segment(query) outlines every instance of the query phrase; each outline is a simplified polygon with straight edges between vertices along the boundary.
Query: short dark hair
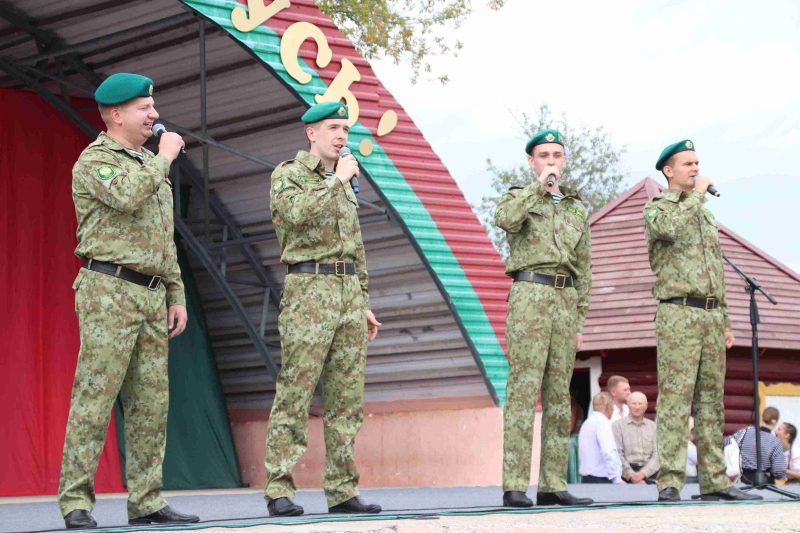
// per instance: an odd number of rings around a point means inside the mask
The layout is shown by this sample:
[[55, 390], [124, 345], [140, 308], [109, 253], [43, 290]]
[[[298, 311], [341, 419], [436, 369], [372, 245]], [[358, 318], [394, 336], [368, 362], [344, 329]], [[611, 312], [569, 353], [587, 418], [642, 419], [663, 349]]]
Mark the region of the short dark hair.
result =
[[667, 181], [669, 181], [669, 177], [666, 174], [663, 169], [667, 166], [673, 167], [674, 161], [676, 154], [672, 154], [663, 164], [662, 169], [661, 171]]
[[783, 425], [787, 434], [789, 438], [789, 442], [790, 446], [793, 445], [795, 440], [797, 436], [797, 428], [792, 424], [787, 422], [783, 422]]
[[778, 409], [770, 406], [771, 407], [766, 407], [762, 413], [762, 417], [761, 419], [762, 423], [773, 424], [777, 422], [780, 417], [780, 413]]

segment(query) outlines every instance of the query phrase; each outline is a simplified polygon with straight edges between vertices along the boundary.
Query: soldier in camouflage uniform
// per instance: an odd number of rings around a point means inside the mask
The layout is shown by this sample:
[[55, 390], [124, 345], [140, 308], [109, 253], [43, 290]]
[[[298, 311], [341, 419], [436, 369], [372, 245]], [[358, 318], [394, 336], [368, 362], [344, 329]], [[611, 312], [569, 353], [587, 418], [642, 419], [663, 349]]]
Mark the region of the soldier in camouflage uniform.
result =
[[697, 156], [692, 141], [687, 139], [670, 145], [663, 150], [655, 167], [667, 177], [669, 188], [652, 200], [643, 208], [650, 263], [657, 279], [652, 292], [659, 301], [656, 317], [658, 361], [657, 443], [661, 467], [658, 475], [659, 501], [678, 501], [685, 481], [686, 433], [692, 403], [694, 401], [701, 500], [739, 500], [762, 499], [732, 487], [726, 475], [722, 451], [723, 399], [726, 360], [724, 351], [734, 343], [726, 302], [723, 265], [716, 220], [704, 206], [705, 194], [712, 183], [709, 178], [699, 175]]
[[533, 425], [540, 383], [543, 409], [541, 458], [537, 498], [537, 505], [589, 505], [593, 500], [577, 498], [567, 492], [568, 441], [571, 416], [569, 388], [576, 352], [580, 348], [582, 327], [588, 307], [591, 281], [591, 250], [587, 211], [576, 192], [560, 186], [560, 179], [566, 160], [561, 133], [555, 130], [545, 130], [534, 136], [525, 147], [530, 165], [538, 178], [524, 188], [514, 186], [501, 198], [495, 217], [495, 225], [506, 231], [510, 253], [507, 263], [507, 273], [515, 279], [508, 298], [507, 335], [510, 366], [504, 412], [503, 504], [512, 507], [529, 507], [534, 504], [526, 495], [530, 480]]
[[132, 74], [114, 74], [104, 81], [94, 94], [107, 129], [83, 151], [73, 169], [73, 196], [78, 222], [76, 255], [85, 262], [74, 283], [81, 346], [75, 375], [65, 439], [58, 499], [67, 528], [84, 528], [97, 526], [90, 514], [95, 502], [93, 479], [106, 436], [110, 413], [117, 395], [121, 392], [125, 416], [126, 469], [129, 492], [128, 513], [130, 524], [198, 522], [198, 517], [174, 512], [161, 497], [162, 474], [168, 406], [167, 339], [182, 333], [187, 321], [183, 286], [173, 238], [173, 214], [171, 184], [166, 176], [184, 141], [175, 133], [162, 134], [158, 156], [142, 147], [158, 114], [153, 104], [151, 79]]
[[358, 497], [358, 475], [354, 454], [355, 437], [363, 421], [364, 382], [367, 342], [375, 338], [380, 324], [369, 309], [368, 278], [357, 210], [358, 203], [350, 181], [359, 171], [354, 156], [339, 157], [339, 150], [346, 146], [349, 128], [347, 106], [330, 102], [312, 106], [302, 117], [310, 146], [308, 151], [300, 150], [294, 159], [283, 162], [273, 171], [270, 197], [272, 218], [281, 248], [281, 261], [287, 265], [284, 291], [280, 305], [279, 326], [282, 350], [282, 363], [269, 423], [265, 462], [268, 478], [264, 493], [270, 516], [290, 516], [303, 514], [302, 507], [294, 503], [295, 487], [291, 472], [306, 449], [309, 408], [317, 381], [322, 377], [324, 410], [323, 420], [327, 466], [324, 479], [324, 488], [330, 513], [379, 513], [381, 506], [363, 504]]

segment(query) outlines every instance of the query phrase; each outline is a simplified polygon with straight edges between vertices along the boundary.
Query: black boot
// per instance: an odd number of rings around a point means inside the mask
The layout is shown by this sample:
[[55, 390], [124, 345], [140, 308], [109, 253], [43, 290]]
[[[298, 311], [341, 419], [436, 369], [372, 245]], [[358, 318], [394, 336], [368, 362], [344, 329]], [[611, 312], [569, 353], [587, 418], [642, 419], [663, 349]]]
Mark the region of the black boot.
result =
[[365, 504], [356, 496], [345, 501], [339, 504], [329, 508], [329, 513], [334, 514], [373, 514], [380, 513], [382, 509], [378, 504]]
[[158, 524], [176, 524], [195, 523], [200, 521], [199, 517], [194, 515], [183, 514], [173, 510], [169, 505], [160, 510], [145, 516], [132, 519], [129, 519], [129, 525], [135, 525]]
[[268, 506], [268, 511], [270, 516], [298, 516], [304, 514], [304, 509], [300, 506], [296, 504], [290, 499], [286, 497], [279, 497], [269, 501]]
[[532, 500], [528, 498], [524, 492], [520, 491], [506, 491], [503, 495], [503, 507], [510, 507], [525, 508], [534, 506]]
[[660, 491], [658, 497], [658, 502], [677, 502], [681, 500], [680, 493], [677, 488], [673, 487], [667, 487]]
[[537, 506], [546, 505], [579, 506], [584, 506], [591, 505], [595, 501], [589, 498], [579, 498], [566, 491], [561, 491], [557, 492], [538, 492], [536, 502]]
[[85, 529], [94, 528], [98, 525], [91, 515], [89, 511], [82, 509], [76, 509], [67, 514], [64, 518], [66, 529]]

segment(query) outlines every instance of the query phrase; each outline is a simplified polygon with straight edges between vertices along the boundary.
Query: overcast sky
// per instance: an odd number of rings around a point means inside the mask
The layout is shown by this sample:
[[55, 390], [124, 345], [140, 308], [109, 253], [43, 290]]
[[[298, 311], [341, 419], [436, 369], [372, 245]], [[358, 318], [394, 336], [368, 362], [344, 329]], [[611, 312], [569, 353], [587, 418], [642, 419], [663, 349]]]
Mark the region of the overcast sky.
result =
[[386, 61], [372, 61], [376, 73], [412, 117], [474, 206], [490, 192], [486, 158], [505, 169], [524, 164], [524, 140], [517, 119], [524, 112], [535, 115], [541, 103], [548, 103], [556, 116], [566, 112], [569, 123], [605, 127], [615, 145], [628, 149], [622, 163], [628, 174], [626, 187], [648, 176], [662, 180], [653, 165], [664, 145], [689, 137], [697, 146], [701, 172], [714, 180], [723, 196], [708, 203], [720, 222], [800, 273], [800, 240], [798, 236], [800, 201], [800, 0], [740, 1], [559, 1], [509, 0], [499, 12], [482, 7], [486, 0], [475, 0], [480, 8], [454, 33], [465, 45], [458, 57], [434, 60], [435, 72], [448, 74], [451, 82], [443, 86], [434, 80], [410, 84], [408, 70]]

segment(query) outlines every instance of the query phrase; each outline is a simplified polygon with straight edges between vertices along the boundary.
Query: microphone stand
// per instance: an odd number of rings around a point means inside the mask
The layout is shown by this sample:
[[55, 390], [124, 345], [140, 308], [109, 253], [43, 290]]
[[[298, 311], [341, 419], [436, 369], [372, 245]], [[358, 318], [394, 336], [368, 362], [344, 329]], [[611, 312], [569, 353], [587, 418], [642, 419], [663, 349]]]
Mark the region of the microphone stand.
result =
[[752, 481], [743, 481], [747, 486], [741, 489], [745, 491], [754, 490], [768, 490], [795, 500], [800, 499], [800, 495], [777, 487], [769, 482], [766, 473], [762, 469], [760, 414], [760, 401], [758, 393], [759, 378], [758, 361], [758, 326], [760, 319], [755, 295], [756, 291], [761, 292], [772, 305], [777, 305], [777, 301], [766, 292], [756, 279], [746, 274], [732, 261], [723, 253], [722, 257], [746, 283], [745, 290], [750, 296], [751, 351], [753, 374], [753, 405], [755, 426], [756, 462], [756, 470]]

